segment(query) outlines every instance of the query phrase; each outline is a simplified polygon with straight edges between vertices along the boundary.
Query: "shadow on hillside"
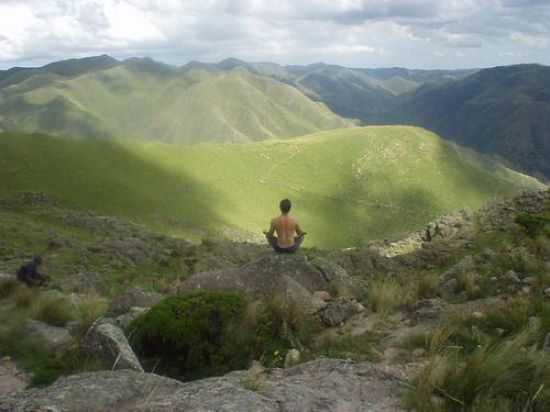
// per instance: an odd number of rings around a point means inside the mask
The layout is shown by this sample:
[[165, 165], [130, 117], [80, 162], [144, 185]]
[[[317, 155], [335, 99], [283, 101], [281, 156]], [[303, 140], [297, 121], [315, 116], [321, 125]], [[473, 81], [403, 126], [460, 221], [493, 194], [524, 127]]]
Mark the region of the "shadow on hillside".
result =
[[[156, 162], [148, 159], [147, 149], [139, 143], [135, 151], [131, 143], [127, 145], [105, 140], [72, 140], [41, 135], [24, 135], [4, 134], [0, 140], [0, 162], [7, 166], [0, 169], [0, 180], [6, 184], [1, 192], [30, 191], [45, 192], [52, 195], [68, 207], [93, 210], [98, 212], [137, 220], [175, 233], [200, 228], [213, 229], [222, 222], [214, 210], [221, 201], [228, 208], [228, 203], [208, 187], [185, 173], [182, 168], [169, 168]], [[156, 151], [156, 160], [167, 152]]]

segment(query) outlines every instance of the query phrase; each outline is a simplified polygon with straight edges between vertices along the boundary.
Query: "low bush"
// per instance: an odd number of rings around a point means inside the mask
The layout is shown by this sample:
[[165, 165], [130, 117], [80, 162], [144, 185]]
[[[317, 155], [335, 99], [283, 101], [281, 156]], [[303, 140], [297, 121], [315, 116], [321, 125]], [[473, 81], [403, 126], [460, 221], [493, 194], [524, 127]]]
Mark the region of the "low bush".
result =
[[550, 217], [544, 215], [540, 215], [524, 213], [517, 216], [516, 223], [524, 227], [529, 237], [535, 237], [541, 235], [550, 236]]
[[187, 296], [167, 298], [133, 321], [129, 328], [133, 345], [138, 353], [146, 357], [158, 357], [160, 370], [170, 376], [189, 378], [195, 378], [222, 374], [233, 369], [246, 368], [254, 350], [253, 334], [241, 327], [243, 325], [247, 304], [246, 300], [241, 296], [233, 293], [199, 292]]

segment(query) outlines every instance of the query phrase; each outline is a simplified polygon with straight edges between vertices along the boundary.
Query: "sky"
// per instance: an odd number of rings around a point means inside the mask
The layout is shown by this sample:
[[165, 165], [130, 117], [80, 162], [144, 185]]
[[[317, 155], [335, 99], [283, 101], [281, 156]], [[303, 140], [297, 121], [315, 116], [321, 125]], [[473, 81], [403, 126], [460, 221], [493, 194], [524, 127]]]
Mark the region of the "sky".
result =
[[107, 54], [120, 59], [147, 56], [169, 64], [182, 65], [192, 60], [215, 62], [230, 57], [251, 61], [268, 61], [283, 64], [307, 64], [319, 62], [355, 67], [472, 68], [523, 63], [550, 64], [550, 0], [0, 0], [0, 70], [15, 66], [38, 66], [61, 59]]

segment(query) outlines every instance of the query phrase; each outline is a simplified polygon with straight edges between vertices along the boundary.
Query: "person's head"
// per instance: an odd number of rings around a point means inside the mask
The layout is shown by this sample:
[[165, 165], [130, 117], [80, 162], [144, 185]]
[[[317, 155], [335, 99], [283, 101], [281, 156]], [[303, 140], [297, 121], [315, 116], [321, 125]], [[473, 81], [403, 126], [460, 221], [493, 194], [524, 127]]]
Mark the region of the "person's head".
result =
[[282, 199], [280, 203], [280, 209], [283, 214], [287, 214], [290, 211], [291, 207], [291, 203], [289, 199]]
[[42, 262], [42, 257], [40, 256], [34, 256], [32, 261], [34, 265], [39, 266], [41, 265], [43, 261]]

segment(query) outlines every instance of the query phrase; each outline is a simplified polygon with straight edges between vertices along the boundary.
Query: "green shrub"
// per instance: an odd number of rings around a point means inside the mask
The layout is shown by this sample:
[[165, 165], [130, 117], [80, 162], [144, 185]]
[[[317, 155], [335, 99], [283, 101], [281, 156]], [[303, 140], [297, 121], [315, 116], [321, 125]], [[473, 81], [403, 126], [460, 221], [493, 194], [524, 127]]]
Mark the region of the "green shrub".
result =
[[143, 357], [158, 357], [160, 370], [167, 375], [189, 378], [195, 378], [222, 374], [232, 370], [247, 367], [254, 351], [254, 332], [242, 327], [246, 312], [247, 302], [242, 296], [232, 293], [198, 292], [187, 296], [166, 298], [149, 311], [132, 322], [129, 328], [134, 347]]
[[543, 235], [550, 236], [550, 218], [544, 215], [537, 215], [525, 213], [517, 216], [516, 223], [524, 227], [529, 237], [535, 237], [538, 235]]
[[44, 297], [40, 297], [35, 303], [32, 309], [32, 317], [37, 320], [41, 321], [53, 326], [65, 326], [69, 321], [74, 320], [75, 311], [70, 302], [65, 297], [52, 297], [46, 296]]

